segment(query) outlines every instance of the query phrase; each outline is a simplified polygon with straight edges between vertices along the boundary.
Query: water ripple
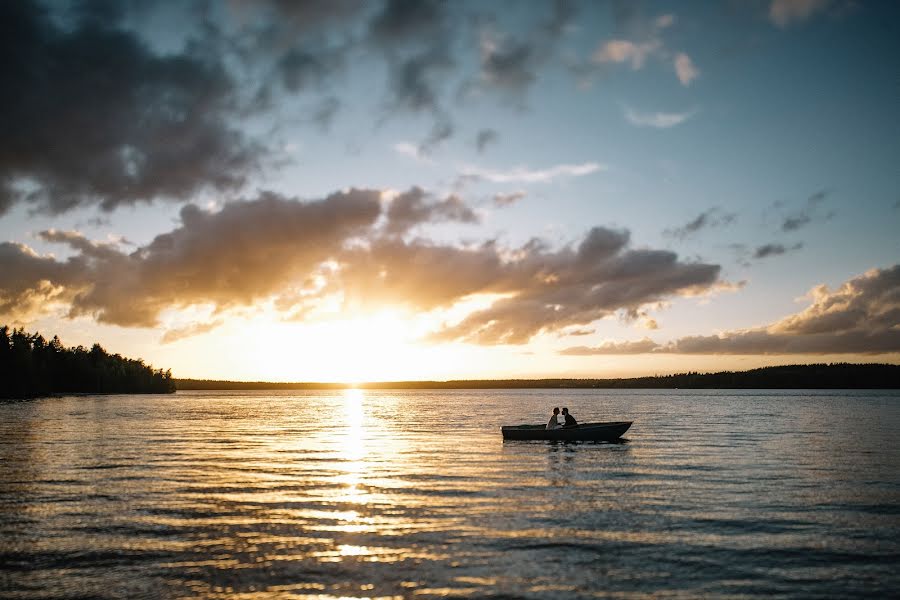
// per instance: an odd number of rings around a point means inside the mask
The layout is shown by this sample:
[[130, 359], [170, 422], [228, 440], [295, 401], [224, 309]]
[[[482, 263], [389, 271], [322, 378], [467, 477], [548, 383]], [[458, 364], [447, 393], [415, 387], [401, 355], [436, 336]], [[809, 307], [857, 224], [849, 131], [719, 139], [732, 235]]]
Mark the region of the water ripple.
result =
[[[0, 404], [0, 594], [5, 598], [338, 598], [757, 597], [887, 597], [900, 588], [900, 396], [895, 392], [812, 392], [500, 390], [496, 391], [256, 392], [61, 398]], [[580, 420], [635, 420], [624, 444], [502, 443], [500, 424], [544, 421], [550, 407], [567, 405]]]

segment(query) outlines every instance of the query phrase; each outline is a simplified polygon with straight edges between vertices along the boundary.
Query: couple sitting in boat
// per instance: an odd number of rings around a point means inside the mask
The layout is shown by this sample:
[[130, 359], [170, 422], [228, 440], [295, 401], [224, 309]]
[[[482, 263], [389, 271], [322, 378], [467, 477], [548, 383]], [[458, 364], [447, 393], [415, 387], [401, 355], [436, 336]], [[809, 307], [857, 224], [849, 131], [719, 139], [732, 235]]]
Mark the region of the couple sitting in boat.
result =
[[554, 407], [552, 415], [545, 429], [571, 428], [578, 427], [577, 420], [569, 413], [568, 408], [562, 408], [562, 415], [564, 419], [564, 423], [560, 425], [558, 418], [560, 411], [559, 407]]

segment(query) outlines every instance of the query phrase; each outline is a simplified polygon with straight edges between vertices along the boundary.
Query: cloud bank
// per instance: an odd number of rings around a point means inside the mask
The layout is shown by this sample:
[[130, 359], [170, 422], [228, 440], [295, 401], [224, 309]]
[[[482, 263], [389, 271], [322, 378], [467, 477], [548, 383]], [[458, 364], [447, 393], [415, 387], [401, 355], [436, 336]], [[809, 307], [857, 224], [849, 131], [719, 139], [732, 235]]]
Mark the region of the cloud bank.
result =
[[821, 284], [810, 291], [811, 305], [802, 311], [761, 328], [725, 332], [717, 335], [683, 337], [666, 344], [659, 344], [647, 339], [636, 342], [609, 343], [595, 347], [578, 346], [565, 349], [562, 354], [575, 355], [647, 353], [754, 355], [765, 354], [883, 354], [900, 352], [900, 264], [883, 269], [874, 269], [849, 280], [833, 291]]
[[[301, 201], [266, 192], [256, 198], [228, 203], [216, 213], [190, 205], [182, 208], [180, 225], [127, 254], [117, 244], [93, 242], [77, 232], [50, 230], [40, 233], [43, 242], [66, 245], [72, 255], [64, 260], [38, 254], [24, 244], [0, 243], [0, 314], [25, 318], [51, 306], [62, 307], [70, 317], [85, 315], [104, 323], [133, 327], [156, 327], [163, 312], [196, 306], [213, 308], [211, 324], [226, 310], [272, 302], [285, 318], [303, 319], [332, 298], [347, 310], [388, 305], [423, 311], [449, 307], [478, 294], [496, 298], [490, 305], [436, 331], [432, 340], [462, 340], [480, 344], [523, 343], [540, 332], [582, 325], [622, 310], [636, 313], [640, 307], [669, 297], [704, 292], [718, 283], [719, 265], [681, 261], [674, 252], [631, 248], [628, 231], [596, 227], [574, 246], [552, 249], [538, 239], [516, 248], [504, 248], [491, 241], [472, 246], [440, 243], [408, 235], [417, 225], [447, 221], [473, 223], [478, 216], [457, 196], [437, 198], [416, 187], [394, 196], [378, 190], [349, 189], [315, 201]], [[174, 332], [169, 339], [204, 331], [202, 327]]]

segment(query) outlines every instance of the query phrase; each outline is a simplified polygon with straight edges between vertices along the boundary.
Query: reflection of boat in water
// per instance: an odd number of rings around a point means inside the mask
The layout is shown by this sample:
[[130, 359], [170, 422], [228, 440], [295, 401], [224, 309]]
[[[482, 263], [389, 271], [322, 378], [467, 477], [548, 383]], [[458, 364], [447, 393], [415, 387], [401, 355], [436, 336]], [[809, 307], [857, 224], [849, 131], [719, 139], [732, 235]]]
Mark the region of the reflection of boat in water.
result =
[[504, 440], [539, 440], [562, 441], [614, 441], [620, 438], [631, 426], [633, 422], [601, 422], [599, 423], [586, 423], [572, 428], [546, 429], [544, 425], [526, 425], [502, 426], [501, 430]]

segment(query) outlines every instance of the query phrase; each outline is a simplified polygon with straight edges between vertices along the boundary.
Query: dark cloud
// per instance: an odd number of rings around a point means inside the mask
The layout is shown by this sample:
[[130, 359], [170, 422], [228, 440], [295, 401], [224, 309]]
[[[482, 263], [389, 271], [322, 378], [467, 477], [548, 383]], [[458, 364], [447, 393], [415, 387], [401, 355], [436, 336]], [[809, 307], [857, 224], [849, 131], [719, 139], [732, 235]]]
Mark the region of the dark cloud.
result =
[[900, 264], [884, 269], [873, 269], [842, 284], [837, 290], [831, 291], [823, 284], [811, 290], [812, 305], [802, 311], [762, 328], [724, 332], [718, 335], [682, 337], [668, 344], [657, 344], [647, 340], [609, 344], [595, 348], [576, 347], [563, 350], [562, 354], [606, 354], [633, 348], [640, 352], [690, 354], [718, 354], [741, 355], [776, 354], [883, 354], [900, 352]]
[[738, 216], [734, 213], [726, 213], [717, 207], [714, 207], [702, 213], [687, 223], [679, 227], [667, 229], [663, 231], [664, 235], [681, 240], [683, 240], [704, 229], [726, 226], [732, 224]]
[[788, 246], [778, 243], [769, 243], [757, 247], [753, 253], [753, 259], [761, 259], [773, 256], [783, 255], [791, 251], [795, 251], [800, 249], [803, 247], [803, 243], [798, 243]]
[[793, 232], [813, 222], [822, 222], [830, 220], [836, 214], [832, 211], [822, 214], [820, 207], [830, 193], [826, 190], [820, 190], [810, 196], [803, 207], [783, 218], [780, 229], [785, 232]]
[[540, 69], [554, 57], [559, 40], [569, 23], [573, 22], [576, 12], [574, 3], [561, 0], [553, 3], [551, 13], [533, 29], [519, 36], [496, 32], [496, 25], [491, 18], [481, 32], [480, 49], [480, 67], [479, 82], [469, 85], [501, 92], [519, 101], [537, 79]]
[[800, 250], [804, 247], [803, 241], [788, 245], [778, 242], [771, 242], [751, 248], [742, 243], [732, 243], [727, 246], [735, 254], [735, 260], [744, 267], [750, 267], [753, 260], [761, 260], [783, 255]]
[[272, 20], [288, 28], [295, 35], [300, 32], [318, 29], [327, 25], [344, 22], [361, 11], [365, 6], [365, 2], [361, 0], [251, 0], [248, 4], [256, 4], [269, 12]]
[[542, 57], [535, 46], [529, 42], [510, 39], [505, 40], [484, 42], [482, 48], [481, 74], [483, 82], [489, 86], [519, 93], [528, 88], [536, 79], [536, 68]]
[[443, 33], [446, 15], [446, 3], [438, 0], [386, 0], [383, 11], [374, 17], [371, 23], [370, 32], [373, 39], [376, 43], [388, 46], [393, 46], [399, 43], [427, 40], [431, 40]]
[[794, 231], [808, 224], [812, 221], [811, 215], [804, 213], [801, 213], [785, 218], [782, 224], [781, 229], [786, 232]]
[[452, 195], [438, 201], [432, 201], [427, 193], [419, 187], [414, 187], [393, 199], [388, 207], [387, 214], [386, 232], [393, 235], [402, 234], [417, 225], [428, 222], [453, 221], [465, 223], [477, 223], [479, 220], [476, 214], [458, 196]]
[[41, 210], [58, 213], [80, 205], [97, 203], [108, 211], [120, 205], [161, 198], [186, 199], [205, 187], [224, 189], [239, 186], [258, 161], [260, 150], [229, 124], [235, 109], [235, 86], [221, 65], [187, 54], [156, 55], [133, 34], [118, 28], [115, 21], [102, 21], [102, 10], [64, 29], [33, 1], [0, 3], [0, 47], [6, 63], [0, 74], [0, 130], [4, 131], [0, 151], [0, 212], [21, 201]]
[[440, 83], [453, 66], [454, 62], [444, 47], [437, 47], [406, 58], [394, 60], [390, 66], [390, 103], [392, 107], [416, 112], [427, 111], [439, 114], [443, 112], [440, 103]]
[[295, 93], [312, 88], [320, 88], [339, 70], [344, 67], [346, 49], [339, 47], [322, 47], [318, 45], [311, 45], [307, 48], [295, 47], [282, 54], [277, 66], [282, 78], [284, 88], [291, 92]]
[[[449, 119], [440, 99], [443, 83], [456, 65], [451, 53], [452, 41], [452, 18], [444, 2], [429, 0], [388, 0], [380, 13], [376, 14], [370, 22], [368, 39], [372, 49], [381, 53], [387, 62], [389, 75], [388, 88], [389, 105], [391, 109], [418, 112], [429, 111], [445, 124]], [[435, 138], [434, 129], [430, 137]]]
[[483, 153], [490, 144], [496, 143], [499, 138], [499, 133], [492, 129], [482, 129], [477, 133], [476, 140], [476, 146], [479, 153]]

